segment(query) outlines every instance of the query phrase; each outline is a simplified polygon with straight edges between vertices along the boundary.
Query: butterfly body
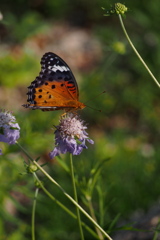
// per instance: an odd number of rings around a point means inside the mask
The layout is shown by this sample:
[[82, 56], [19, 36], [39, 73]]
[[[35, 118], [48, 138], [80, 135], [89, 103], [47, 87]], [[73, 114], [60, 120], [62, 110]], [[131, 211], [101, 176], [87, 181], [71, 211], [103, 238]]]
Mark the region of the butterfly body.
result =
[[86, 105], [78, 101], [79, 95], [78, 86], [73, 74], [68, 66], [60, 57], [53, 53], [49, 52], [44, 55], [41, 60], [41, 67], [42, 65], [41, 71], [39, 75], [31, 84], [28, 88], [29, 89], [27, 94], [28, 96], [28, 100], [29, 104], [24, 104], [23, 106], [34, 110], [36, 109], [40, 109], [43, 111], [50, 111], [61, 110], [70, 111], [74, 110], [83, 109]]

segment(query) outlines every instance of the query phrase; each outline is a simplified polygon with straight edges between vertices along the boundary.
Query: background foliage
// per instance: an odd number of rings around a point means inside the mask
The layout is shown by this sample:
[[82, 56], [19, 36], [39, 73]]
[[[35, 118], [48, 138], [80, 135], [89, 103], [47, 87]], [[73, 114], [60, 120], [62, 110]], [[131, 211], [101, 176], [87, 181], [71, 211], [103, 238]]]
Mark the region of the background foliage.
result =
[[[31, 111], [24, 109], [21, 105], [25, 103], [27, 88], [37, 75], [40, 70], [40, 58], [47, 51], [55, 52], [65, 59], [73, 71], [79, 84], [81, 101], [96, 109], [102, 109], [101, 113], [88, 107], [79, 113], [88, 124], [88, 129], [90, 136], [95, 142], [94, 146], [90, 146], [81, 155], [74, 158], [79, 194], [88, 193], [90, 188], [89, 183], [94, 177], [93, 173], [98, 163], [103, 165], [96, 180], [95, 188], [93, 192], [92, 199], [98, 221], [105, 229], [116, 230], [116, 226], [112, 222], [117, 218], [121, 224], [122, 220], [130, 219], [133, 213], [142, 214], [159, 201], [160, 161], [160, 153], [159, 146], [160, 134], [159, 119], [160, 115], [159, 98], [159, 90], [133, 52], [125, 39], [118, 20], [117, 16], [104, 17], [100, 6], [108, 7], [115, 2], [94, 0], [90, 1], [79, 0], [75, 1], [61, 0], [7, 1], [1, 0], [1, 11], [3, 18], [0, 23], [0, 93], [1, 107], [14, 112], [21, 128], [21, 135], [20, 142], [35, 159], [40, 155], [42, 163], [47, 162], [46, 168], [50, 173], [68, 192], [72, 194], [70, 176], [61, 166], [58, 159], [49, 160], [48, 153], [53, 147], [53, 133], [52, 126], [58, 124], [60, 112], [51, 112]], [[34, 184], [32, 175], [24, 174], [25, 170], [23, 163], [25, 157], [16, 146], [9, 146], [1, 144], [4, 153], [1, 157], [0, 180], [1, 184], [0, 191], [0, 225], [1, 239], [14, 240], [20, 240], [30, 239], [30, 223], [32, 203], [34, 195]], [[132, 40], [154, 74], [159, 77], [160, 48], [159, 41], [160, 37], [159, 26], [159, 12], [160, 2], [156, 0], [154, 2], [138, 1], [128, 1], [127, 6], [129, 10], [124, 21]], [[76, 221], [72, 219], [68, 220], [68, 216], [40, 191], [37, 207], [36, 218], [37, 239], [79, 239]], [[58, 198], [74, 211], [74, 207], [64, 198], [63, 194], [44, 179], [46, 185]], [[61, 160], [68, 164], [68, 156], [61, 156]], [[85, 196], [79, 199], [81, 204], [85, 206]], [[106, 94], [96, 96], [105, 90]], [[86, 239], [90, 239], [90, 235], [86, 233]]]

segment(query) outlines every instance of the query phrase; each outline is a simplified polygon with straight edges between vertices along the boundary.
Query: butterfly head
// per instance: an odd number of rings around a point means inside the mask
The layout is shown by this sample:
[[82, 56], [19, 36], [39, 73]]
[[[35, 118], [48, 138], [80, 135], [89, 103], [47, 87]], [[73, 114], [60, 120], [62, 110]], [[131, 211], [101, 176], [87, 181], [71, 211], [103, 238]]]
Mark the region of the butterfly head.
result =
[[76, 109], [79, 110], [84, 109], [86, 106], [84, 103], [77, 101], [77, 105]]

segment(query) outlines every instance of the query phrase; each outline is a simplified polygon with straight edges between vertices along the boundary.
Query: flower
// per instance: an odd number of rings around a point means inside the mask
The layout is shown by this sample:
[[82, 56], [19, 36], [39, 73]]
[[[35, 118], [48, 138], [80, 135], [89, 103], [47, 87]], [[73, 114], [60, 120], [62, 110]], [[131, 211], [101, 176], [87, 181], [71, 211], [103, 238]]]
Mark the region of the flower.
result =
[[94, 141], [92, 140], [88, 137], [88, 133], [85, 130], [88, 128], [84, 125], [84, 121], [80, 119], [77, 115], [71, 113], [60, 119], [60, 123], [56, 128], [55, 133], [54, 131], [55, 137], [55, 148], [49, 154], [49, 155], [51, 159], [61, 154], [61, 153], [64, 154], [68, 152], [74, 155], [79, 155], [82, 151], [83, 149], [87, 149], [87, 147], [85, 143], [87, 139], [88, 143], [94, 144]]
[[[15, 144], [16, 140], [20, 137], [20, 128], [17, 122], [16, 121], [15, 117], [13, 116], [11, 112], [7, 111], [0, 110], [0, 142], [4, 142], [10, 144]], [[0, 148], [0, 155], [2, 155], [2, 151]]]

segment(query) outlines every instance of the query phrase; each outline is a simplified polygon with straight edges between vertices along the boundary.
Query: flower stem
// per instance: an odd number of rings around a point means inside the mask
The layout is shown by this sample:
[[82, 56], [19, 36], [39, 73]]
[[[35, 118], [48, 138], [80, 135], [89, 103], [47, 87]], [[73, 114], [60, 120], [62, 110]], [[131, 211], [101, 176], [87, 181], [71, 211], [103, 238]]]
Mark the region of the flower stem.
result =
[[36, 188], [35, 193], [33, 204], [32, 213], [31, 224], [32, 228], [31, 226], [32, 236], [32, 240], [35, 240], [35, 215], [36, 203], [39, 190], [40, 189]]
[[[73, 164], [72, 154], [70, 154], [70, 169], [72, 181], [74, 196], [75, 201], [78, 203], [78, 200], [76, 187], [74, 175], [74, 171]], [[80, 212], [78, 207], [76, 207], [77, 217], [79, 227], [81, 238], [81, 240], [84, 240], [84, 236], [82, 227], [81, 222]]]
[[[40, 187], [48, 197], [52, 200], [60, 207], [72, 217], [75, 219], [77, 219], [77, 216], [72, 212], [64, 205], [58, 200], [45, 188], [43, 184], [39, 179], [36, 173], [34, 171], [33, 174]], [[82, 223], [82, 224], [88, 232], [90, 232], [93, 236], [94, 237], [98, 239], [99, 239], [99, 238], [95, 232], [83, 222]]]
[[24, 154], [25, 152], [25, 154], [33, 163], [34, 160], [22, 146], [16, 141], [16, 143], [23, 152]]
[[[90, 213], [93, 219], [97, 222], [97, 221], [94, 211], [93, 206], [91, 200], [89, 200], [89, 207]], [[97, 234], [98, 235], [100, 240], [104, 240], [104, 237], [99, 229], [95, 226], [95, 227]]]
[[137, 56], [144, 66], [148, 72], [159, 88], [160, 88], [160, 84], [154, 76], [152, 72], [151, 72], [149, 68], [140, 55], [134, 46], [130, 38], [131, 37], [129, 37], [124, 25], [121, 14], [118, 14], [121, 25], [121, 26], [126, 37], [129, 43]]
[[70, 201], [77, 207], [78, 207], [83, 214], [98, 228], [109, 240], [112, 240], [112, 238], [99, 226], [97, 222], [95, 222], [93, 218], [77, 203], [62, 187], [46, 172], [36, 161], [33, 161], [33, 162], [44, 175], [53, 183], [57, 186]]
[[155, 232], [153, 238], [153, 240], [157, 240], [159, 235], [159, 231], [160, 223], [160, 218], [156, 227]]
[[96, 226], [107, 238], [107, 239], [112, 240], [112, 238], [99, 226], [97, 222], [95, 222], [93, 218], [76, 202], [60, 185], [41, 167], [36, 161], [32, 159], [32, 158], [21, 145], [17, 142], [16, 143], [26, 155], [37, 167], [49, 180], [57, 186], [70, 201], [77, 207], [78, 207], [81, 212]]

